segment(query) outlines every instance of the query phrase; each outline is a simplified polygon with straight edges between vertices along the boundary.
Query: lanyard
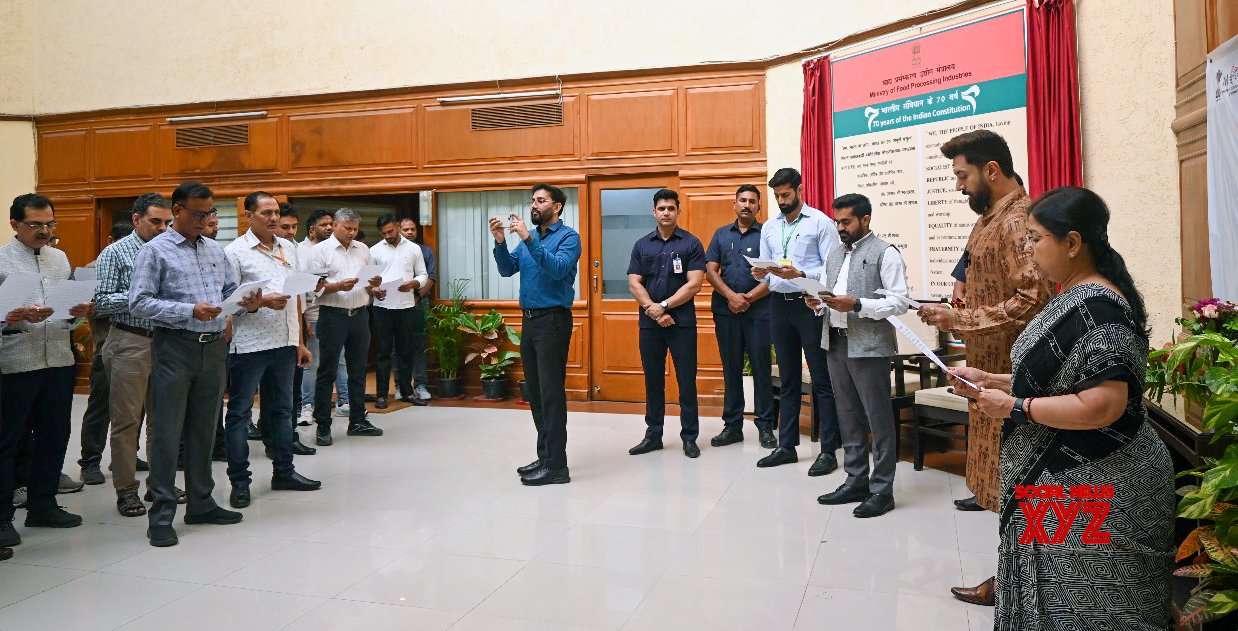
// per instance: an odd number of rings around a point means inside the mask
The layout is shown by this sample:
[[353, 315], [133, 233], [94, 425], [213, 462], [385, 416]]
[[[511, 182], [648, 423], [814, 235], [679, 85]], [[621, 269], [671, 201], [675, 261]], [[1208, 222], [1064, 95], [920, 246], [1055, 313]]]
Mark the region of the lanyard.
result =
[[285, 266], [290, 266], [283, 254], [283, 248], [276, 241], [276, 246], [280, 254], [276, 254], [275, 250], [269, 248], [259, 241], [258, 246], [259, 250], [268, 255], [271, 259], [276, 260]]
[[[787, 249], [790, 239], [794, 237], [797, 231], [798, 224], [803, 218], [802, 210], [801, 213], [796, 220], [787, 225], [784, 219], [784, 222], [781, 227], [782, 237], [782, 243], [783, 259], [787, 258]], [[789, 224], [792, 229], [789, 235], [786, 231]]]

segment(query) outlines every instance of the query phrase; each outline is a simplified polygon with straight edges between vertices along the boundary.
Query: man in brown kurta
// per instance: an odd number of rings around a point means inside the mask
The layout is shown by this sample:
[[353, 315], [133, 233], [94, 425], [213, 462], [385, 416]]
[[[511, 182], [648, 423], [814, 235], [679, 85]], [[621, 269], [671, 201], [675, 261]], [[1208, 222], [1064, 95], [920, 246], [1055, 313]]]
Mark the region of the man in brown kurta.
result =
[[[982, 129], [957, 136], [942, 146], [943, 155], [952, 159], [957, 188], [968, 196], [969, 204], [980, 216], [969, 237], [966, 253], [967, 263], [963, 308], [953, 310], [945, 306], [927, 306], [919, 311], [922, 321], [959, 336], [966, 344], [968, 365], [990, 373], [1003, 374], [1011, 372], [1010, 352], [1014, 342], [1027, 323], [1045, 306], [1052, 294], [1052, 288], [1032, 263], [1030, 252], [1025, 246], [1030, 198], [1016, 179], [1007, 143], [995, 133]], [[978, 506], [996, 512], [1000, 510], [999, 458], [1002, 421], [982, 414], [973, 404], [969, 406], [969, 420], [966, 480]], [[978, 600], [991, 605], [991, 585]]]

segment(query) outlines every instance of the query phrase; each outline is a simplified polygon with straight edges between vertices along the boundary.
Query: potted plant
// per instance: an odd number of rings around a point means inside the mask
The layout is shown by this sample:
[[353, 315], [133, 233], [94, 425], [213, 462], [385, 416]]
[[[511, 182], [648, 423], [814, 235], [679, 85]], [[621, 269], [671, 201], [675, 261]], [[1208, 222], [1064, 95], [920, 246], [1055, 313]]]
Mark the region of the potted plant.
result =
[[464, 332], [460, 327], [460, 317], [470, 317], [464, 305], [464, 298], [469, 279], [456, 279], [449, 284], [451, 303], [434, 305], [427, 317], [427, 340], [438, 361], [438, 383], [439, 397], [445, 399], [459, 398], [463, 395], [460, 383], [459, 372], [463, 362], [463, 346]]
[[506, 398], [506, 371], [520, 356], [519, 351], [499, 349], [503, 342], [503, 335], [513, 345], [520, 346], [520, 336], [515, 330], [505, 324], [502, 315], [492, 308], [487, 314], [477, 317], [470, 314], [464, 314], [459, 317], [460, 329], [474, 335], [475, 339], [464, 360], [465, 364], [477, 358], [479, 366], [483, 393], [482, 398], [490, 400], [501, 400]]
[[[1180, 611], [1179, 627], [1194, 628], [1238, 610], [1238, 444], [1230, 443], [1219, 458], [1205, 457], [1203, 465], [1178, 475], [1193, 478], [1197, 483], [1179, 487], [1178, 517], [1201, 521], [1179, 546], [1176, 562], [1192, 559], [1190, 564], [1174, 570], [1176, 576], [1201, 579]], [[1167, 392], [1182, 397], [1200, 409], [1202, 430], [1213, 433], [1213, 441], [1232, 438], [1238, 424], [1238, 305], [1215, 298], [1192, 305], [1192, 318], [1178, 319], [1184, 333], [1178, 341], [1150, 353], [1147, 380], [1149, 397], [1159, 401]]]

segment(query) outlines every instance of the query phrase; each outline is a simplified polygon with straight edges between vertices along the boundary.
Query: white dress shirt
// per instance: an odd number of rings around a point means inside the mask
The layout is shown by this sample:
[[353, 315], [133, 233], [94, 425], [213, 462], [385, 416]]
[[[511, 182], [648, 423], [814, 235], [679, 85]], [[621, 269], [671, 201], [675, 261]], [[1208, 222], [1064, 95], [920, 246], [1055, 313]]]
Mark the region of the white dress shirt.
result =
[[350, 309], [354, 309], [367, 306], [371, 298], [365, 290], [370, 279], [359, 279], [358, 275], [362, 267], [373, 263], [368, 246], [357, 240], [353, 240], [347, 249], [333, 236], [313, 246], [310, 265], [311, 270], [325, 270], [327, 274], [326, 279], [329, 284], [358, 277], [358, 280], [351, 291], [320, 295], [317, 300], [318, 305]]
[[[312, 250], [315, 244], [307, 238], [296, 244], [298, 263], [298, 270], [307, 273], [315, 273], [320, 270], [312, 270]], [[303, 314], [307, 322], [316, 322], [318, 318], [318, 294], [313, 291], [302, 295], [303, 305]]]
[[[275, 236], [275, 244], [269, 251], [251, 230], [229, 244], [223, 249], [228, 262], [237, 273], [239, 283], [266, 280], [262, 290], [264, 295], [282, 293], [284, 282], [289, 273], [298, 269], [297, 246], [289, 241]], [[250, 353], [284, 347], [300, 345], [300, 323], [297, 306], [297, 296], [292, 296], [283, 310], [275, 310], [264, 307], [253, 313], [243, 312], [233, 317], [233, 335], [231, 346], [231, 353]]]
[[[423, 286], [427, 283], [428, 277], [425, 263], [420, 246], [401, 236], [397, 246], [392, 246], [384, 239], [369, 250], [374, 263], [386, 267], [382, 275], [384, 284], [402, 277], [403, 284], [415, 279]], [[407, 309], [415, 306], [417, 289], [406, 292], [388, 291], [386, 299], [374, 301], [374, 306], [389, 309]]]
[[[804, 204], [794, 225], [786, 221], [785, 215], [778, 213], [762, 225], [761, 233], [760, 258], [778, 261], [787, 260], [808, 278], [819, 278], [830, 251], [840, 244], [836, 223], [823, 212]], [[780, 278], [771, 274], [764, 279], [773, 293], [801, 294], [802, 290], [789, 280]]]
[[[879, 273], [884, 289], [894, 294], [905, 297], [908, 293], [905, 264], [897, 248], [891, 245], [893, 252], [885, 251]], [[881, 320], [892, 315], [903, 315], [908, 309], [906, 303], [888, 296], [877, 299], [867, 298], [857, 299], [861, 305], [859, 316], [877, 320]], [[848, 287], [851, 253], [857, 245], [872, 237], [870, 232], [854, 244], [846, 249], [837, 281], [831, 291], [837, 296], [849, 296]], [[847, 313], [830, 310], [830, 326], [834, 328], [847, 328]]]

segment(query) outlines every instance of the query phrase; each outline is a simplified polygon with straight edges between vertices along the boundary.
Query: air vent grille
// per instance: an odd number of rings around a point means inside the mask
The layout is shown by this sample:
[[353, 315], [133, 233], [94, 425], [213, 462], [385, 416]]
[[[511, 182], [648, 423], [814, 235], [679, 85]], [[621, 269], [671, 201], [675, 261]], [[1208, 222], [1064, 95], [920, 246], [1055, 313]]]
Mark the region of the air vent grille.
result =
[[176, 148], [190, 148], [235, 145], [245, 145], [249, 143], [249, 124], [235, 124], [231, 125], [205, 126], [199, 127], [176, 127]]
[[563, 109], [561, 103], [542, 103], [478, 108], [471, 109], [471, 130], [483, 130], [504, 129], [563, 125]]

